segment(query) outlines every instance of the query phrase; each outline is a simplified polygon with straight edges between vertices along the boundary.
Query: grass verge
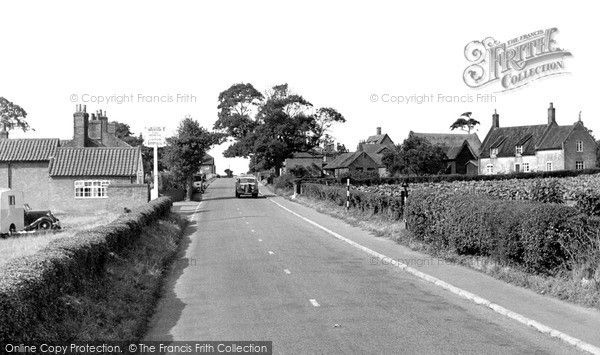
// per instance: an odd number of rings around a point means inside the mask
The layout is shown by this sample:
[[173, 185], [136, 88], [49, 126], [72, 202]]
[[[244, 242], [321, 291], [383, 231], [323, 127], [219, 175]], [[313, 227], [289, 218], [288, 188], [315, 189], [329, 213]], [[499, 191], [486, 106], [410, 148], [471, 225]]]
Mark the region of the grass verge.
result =
[[[460, 255], [453, 253], [435, 254], [428, 245], [414, 240], [402, 222], [392, 222], [380, 216], [361, 212], [354, 209], [347, 211], [344, 207], [332, 202], [319, 200], [302, 196], [297, 196], [294, 201], [323, 213], [343, 220], [354, 226], [360, 227], [373, 233], [377, 236], [388, 238], [413, 250], [429, 254], [447, 261], [466, 266], [508, 283], [533, 290], [538, 293], [547, 295], [576, 304], [600, 310], [600, 284], [596, 283], [585, 284], [581, 280], [581, 270], [566, 271], [555, 276], [545, 276], [528, 273], [516, 266], [500, 264], [491, 258]], [[286, 190], [276, 189], [269, 187], [272, 192], [289, 199], [292, 192]]]
[[72, 341], [137, 341], [143, 337], [158, 300], [165, 272], [173, 260], [188, 220], [171, 213], [166, 217], [148, 226], [139, 239], [129, 248], [117, 254], [111, 254], [111, 258], [106, 265], [105, 272], [96, 279], [89, 280], [75, 293], [63, 296], [68, 298], [70, 308], [64, 321], [67, 327], [74, 330]]

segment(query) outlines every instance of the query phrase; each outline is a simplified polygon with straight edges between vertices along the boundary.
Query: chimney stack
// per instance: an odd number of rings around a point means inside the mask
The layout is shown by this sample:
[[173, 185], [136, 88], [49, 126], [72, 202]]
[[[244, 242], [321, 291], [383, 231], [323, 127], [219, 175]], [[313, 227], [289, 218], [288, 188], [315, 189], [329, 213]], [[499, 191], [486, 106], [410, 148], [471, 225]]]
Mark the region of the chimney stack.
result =
[[74, 129], [73, 142], [75, 147], [85, 147], [87, 139], [88, 133], [88, 123], [89, 115], [86, 111], [86, 105], [77, 104], [76, 107], [76, 111], [73, 115], [74, 119]]
[[377, 135], [381, 135], [381, 127], [377, 127], [376, 129], [376, 133]]
[[548, 109], [548, 125], [555, 124], [556, 124], [555, 115], [555, 107], [554, 109], [553, 104], [551, 101], [550, 106]]
[[499, 113], [498, 115], [495, 108], [494, 113], [492, 116], [492, 128], [499, 128]]

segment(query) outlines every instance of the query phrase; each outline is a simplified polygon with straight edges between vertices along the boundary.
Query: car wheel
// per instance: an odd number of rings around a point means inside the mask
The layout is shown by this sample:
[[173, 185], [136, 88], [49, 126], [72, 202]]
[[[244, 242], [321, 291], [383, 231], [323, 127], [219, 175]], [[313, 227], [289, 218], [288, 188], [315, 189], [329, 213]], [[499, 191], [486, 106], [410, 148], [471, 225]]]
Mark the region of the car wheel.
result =
[[16, 235], [16, 228], [14, 224], [11, 224], [9, 228], [9, 232], [8, 234], [11, 238], [15, 233]]
[[253, 193], [252, 196], [253, 198], [257, 198], [258, 197], [258, 193]]
[[45, 220], [43, 221], [42, 221], [38, 224], [37, 228], [41, 230], [47, 230], [51, 228], [51, 223], [49, 221]]

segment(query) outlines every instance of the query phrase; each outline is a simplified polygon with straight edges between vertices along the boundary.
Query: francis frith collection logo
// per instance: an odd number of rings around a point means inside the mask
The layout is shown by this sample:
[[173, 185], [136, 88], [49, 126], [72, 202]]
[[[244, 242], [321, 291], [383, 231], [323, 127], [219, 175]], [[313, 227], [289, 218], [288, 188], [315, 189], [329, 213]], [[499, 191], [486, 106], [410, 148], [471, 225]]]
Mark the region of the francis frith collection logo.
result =
[[495, 83], [501, 86], [500, 92], [511, 90], [527, 85], [534, 81], [545, 77], [567, 73], [565, 67], [564, 58], [572, 54], [568, 51], [557, 47], [554, 35], [558, 32], [558, 28], [551, 28], [522, 35], [503, 43], [496, 41], [492, 36], [480, 41], [472, 41], [466, 45], [464, 53], [467, 60], [472, 63], [464, 70], [463, 77], [464, 81], [469, 87], [476, 88]]

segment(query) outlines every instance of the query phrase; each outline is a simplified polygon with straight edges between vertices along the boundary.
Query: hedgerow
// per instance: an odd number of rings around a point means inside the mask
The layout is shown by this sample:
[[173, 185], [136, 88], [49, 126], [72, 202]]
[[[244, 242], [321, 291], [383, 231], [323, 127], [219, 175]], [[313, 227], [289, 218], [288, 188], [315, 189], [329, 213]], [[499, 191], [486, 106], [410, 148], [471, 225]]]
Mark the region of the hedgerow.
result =
[[593, 223], [576, 209], [565, 205], [527, 201], [504, 200], [482, 195], [443, 192], [421, 191], [411, 194], [405, 209], [406, 226], [412, 233], [412, 237], [427, 244], [434, 253], [449, 252], [464, 255], [489, 256], [501, 263], [509, 265], [520, 265], [529, 272], [552, 275], [561, 270], [570, 269], [575, 265], [590, 262], [582, 259], [589, 248], [596, 248], [597, 238], [592, 237], [598, 231]]
[[119, 217], [108, 225], [82, 231], [69, 238], [60, 238], [53, 241], [45, 248], [32, 255], [16, 258], [0, 267], [0, 343], [14, 342], [55, 341], [71, 341], [69, 329], [60, 320], [69, 312], [71, 299], [66, 295], [99, 277], [103, 274], [105, 264], [111, 254], [121, 251], [129, 246], [140, 236], [143, 228], [170, 212], [172, 201], [168, 198], [160, 198]]

